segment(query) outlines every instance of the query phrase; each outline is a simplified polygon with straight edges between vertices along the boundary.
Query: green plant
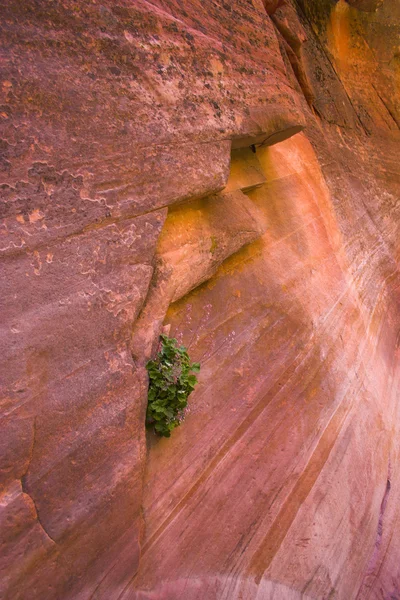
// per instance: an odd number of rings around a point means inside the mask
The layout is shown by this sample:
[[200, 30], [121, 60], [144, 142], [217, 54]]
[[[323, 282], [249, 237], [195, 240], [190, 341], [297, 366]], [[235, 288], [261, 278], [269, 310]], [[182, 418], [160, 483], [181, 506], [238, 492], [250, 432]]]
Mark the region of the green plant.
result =
[[185, 346], [179, 346], [176, 339], [161, 334], [161, 346], [156, 358], [148, 362], [146, 366], [149, 376], [148, 404], [146, 418], [146, 425], [154, 428], [155, 433], [161, 436], [170, 437], [172, 430], [179, 425], [183, 419], [188, 397], [193, 390], [197, 382], [197, 377], [193, 374], [200, 371], [200, 363], [191, 363]]

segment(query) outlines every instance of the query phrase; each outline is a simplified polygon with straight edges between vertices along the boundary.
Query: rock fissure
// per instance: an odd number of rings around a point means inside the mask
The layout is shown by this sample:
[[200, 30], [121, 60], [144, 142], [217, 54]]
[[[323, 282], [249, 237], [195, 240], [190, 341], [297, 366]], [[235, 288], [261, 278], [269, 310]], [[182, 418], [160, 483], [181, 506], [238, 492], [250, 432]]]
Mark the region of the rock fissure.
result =
[[34, 500], [27, 490], [23, 480], [21, 480], [22, 490], [23, 494], [27, 497], [29, 501], [32, 505], [34, 509], [35, 513], [35, 517], [42, 530], [48, 539], [54, 544], [56, 544], [56, 542], [50, 535], [44, 525], [42, 521], [36, 505]]
[[37, 426], [37, 417], [35, 416], [32, 422], [32, 441], [28, 458], [27, 463], [26, 469], [20, 480], [21, 484], [22, 492], [27, 497], [29, 501], [32, 505], [35, 512], [35, 517], [46, 536], [51, 542], [55, 544], [56, 542], [50, 535], [44, 525], [41, 519], [36, 503], [29, 490], [29, 486], [27, 481], [29, 474], [30, 467], [32, 462], [33, 456], [36, 440], [37, 432], [36, 434]]
[[384, 99], [382, 95], [373, 83], [372, 82], [372, 86], [380, 100], [384, 106], [393, 122], [394, 122], [397, 128], [400, 129], [400, 124], [395, 115], [393, 111], [389, 106], [387, 101]]

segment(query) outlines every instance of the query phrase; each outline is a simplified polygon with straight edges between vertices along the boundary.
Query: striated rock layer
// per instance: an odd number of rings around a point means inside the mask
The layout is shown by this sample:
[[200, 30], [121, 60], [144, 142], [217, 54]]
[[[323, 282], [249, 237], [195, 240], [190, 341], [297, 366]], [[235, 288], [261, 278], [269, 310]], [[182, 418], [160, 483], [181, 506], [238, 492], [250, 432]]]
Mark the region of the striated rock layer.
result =
[[[400, 245], [400, 70], [399, 54], [400, 12], [397, 0], [370, 1], [156, 0], [6, 2], [2, 9], [1, 148], [1, 330], [0, 597], [5, 600], [296, 600], [300, 599], [385, 600], [400, 598], [400, 442], [399, 421]], [[167, 440], [145, 435], [144, 420], [147, 398], [146, 360], [155, 353], [160, 332], [167, 325], [202, 368], [184, 425]]]

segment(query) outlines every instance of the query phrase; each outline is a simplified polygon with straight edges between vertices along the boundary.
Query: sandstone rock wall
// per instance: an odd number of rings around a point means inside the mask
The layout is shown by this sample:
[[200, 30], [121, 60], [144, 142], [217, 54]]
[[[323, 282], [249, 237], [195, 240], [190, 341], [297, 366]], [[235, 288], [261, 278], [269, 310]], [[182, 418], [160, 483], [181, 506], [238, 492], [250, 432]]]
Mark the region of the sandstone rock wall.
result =
[[[94, 600], [377, 599], [400, 598], [399, 491], [399, 361], [400, 95], [399, 48], [400, 14], [396, 0], [380, 3], [238, 0], [233, 2], [156, 0], [21, 2], [6, 0], [2, 17], [1, 142], [2, 156], [1, 301], [2, 401], [0, 539], [1, 596], [6, 600]], [[185, 423], [166, 441], [145, 435], [144, 420], [147, 396], [145, 361], [154, 353], [163, 324], [188, 347], [191, 357], [203, 366]]]

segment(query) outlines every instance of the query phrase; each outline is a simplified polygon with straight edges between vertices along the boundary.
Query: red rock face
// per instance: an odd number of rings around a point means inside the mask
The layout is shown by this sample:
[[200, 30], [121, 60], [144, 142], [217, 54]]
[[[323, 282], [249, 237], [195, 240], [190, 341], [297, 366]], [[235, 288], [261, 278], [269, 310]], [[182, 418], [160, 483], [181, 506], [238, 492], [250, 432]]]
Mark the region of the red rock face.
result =
[[[375, 14], [355, 10], [345, 2], [269, 2], [237, 0], [229, 3], [156, 1], [22, 3], [7, 1], [2, 14], [1, 144], [2, 148], [1, 310], [2, 398], [0, 537], [1, 597], [7, 600], [209, 600], [331, 598], [384, 600], [400, 597], [398, 514], [399, 472], [399, 262], [400, 126], [398, 47], [400, 16], [395, 0], [386, 0]], [[147, 397], [145, 362], [155, 351], [164, 324], [188, 347], [191, 358], [201, 363], [200, 380], [184, 423], [167, 441], [145, 436], [144, 421]]]
[[284, 4], [284, 0], [263, 0], [263, 2], [265, 9], [269, 15], [272, 15], [277, 9], [278, 8]]

